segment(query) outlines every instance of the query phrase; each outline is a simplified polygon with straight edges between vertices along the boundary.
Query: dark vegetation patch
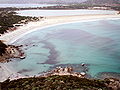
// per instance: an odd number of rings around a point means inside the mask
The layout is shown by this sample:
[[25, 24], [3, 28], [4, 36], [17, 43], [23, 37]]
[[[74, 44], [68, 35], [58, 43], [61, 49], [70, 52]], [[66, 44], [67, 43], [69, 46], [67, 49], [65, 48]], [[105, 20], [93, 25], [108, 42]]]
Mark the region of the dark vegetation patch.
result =
[[80, 90], [78, 89], [87, 90], [97, 90], [99, 89], [104, 90], [108, 90], [105, 84], [105, 81], [103, 80], [92, 80], [84, 78], [81, 78], [73, 76], [51, 76], [47, 77], [41, 77], [25, 78], [12, 81], [7, 80], [1, 83], [0, 82], [1, 86], [1, 89], [4, 90]]
[[[0, 11], [0, 34], [3, 34], [10, 30], [10, 29], [14, 27], [14, 24], [18, 24], [19, 23], [19, 24], [23, 23], [27, 23], [27, 22], [35, 20], [34, 21], [38, 20], [38, 18], [37, 17], [33, 17], [23, 16], [16, 15], [16, 12], [10, 11]], [[20, 22], [22, 20], [26, 20], [24, 22]], [[20, 25], [18, 25], [18, 26], [19, 26]]]
[[7, 47], [8, 46], [1, 41], [0, 42], [0, 55], [1, 57], [3, 53], [4, 54], [6, 50]]

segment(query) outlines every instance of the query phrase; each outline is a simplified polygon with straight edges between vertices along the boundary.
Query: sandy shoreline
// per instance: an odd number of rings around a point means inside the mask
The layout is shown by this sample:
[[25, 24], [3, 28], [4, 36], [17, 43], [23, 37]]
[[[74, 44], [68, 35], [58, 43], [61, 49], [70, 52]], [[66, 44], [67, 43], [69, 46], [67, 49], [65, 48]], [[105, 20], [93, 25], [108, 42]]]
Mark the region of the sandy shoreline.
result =
[[0, 63], [0, 82], [2, 82], [9, 78], [11, 80], [12, 80], [20, 78], [24, 78], [25, 76], [22, 75], [13, 70], [13, 67], [12, 67], [6, 63]]
[[[120, 20], [120, 15], [77, 15], [75, 16], [55, 16], [51, 17], [53, 16], [49, 17], [51, 16], [45, 18], [44, 20], [36, 22], [31, 22], [25, 25], [20, 27], [16, 30], [5, 34], [1, 36], [0, 35], [0, 40], [4, 40], [6, 44], [10, 44], [13, 43], [13, 42], [26, 34], [27, 34], [38, 29], [48, 28], [47, 27], [58, 25], [61, 24], [71, 23], [73, 22], [77, 22], [84, 21], [82, 22], [88, 21], [92, 21], [102, 19], [112, 19], [119, 18]], [[0, 63], [0, 73], [1, 73], [0, 77], [0, 81], [3, 81], [8, 78], [11, 74], [16, 74], [17, 76], [17, 73], [12, 70], [11, 69], [7, 64], [4, 64]]]
[[1, 36], [0, 35], [0, 40], [4, 40], [6, 44], [10, 44], [13, 43], [13, 42], [26, 34], [36, 30], [39, 29], [47, 28], [48, 27], [57, 25], [62, 24], [73, 22], [87, 21], [91, 20], [90, 21], [101, 19], [117, 18], [120, 18], [120, 15], [76, 15], [74, 16], [51, 16], [47, 17], [43, 20], [36, 22], [30, 22], [27, 24], [23, 26], [19, 27], [18, 28], [17, 30], [7, 33]]

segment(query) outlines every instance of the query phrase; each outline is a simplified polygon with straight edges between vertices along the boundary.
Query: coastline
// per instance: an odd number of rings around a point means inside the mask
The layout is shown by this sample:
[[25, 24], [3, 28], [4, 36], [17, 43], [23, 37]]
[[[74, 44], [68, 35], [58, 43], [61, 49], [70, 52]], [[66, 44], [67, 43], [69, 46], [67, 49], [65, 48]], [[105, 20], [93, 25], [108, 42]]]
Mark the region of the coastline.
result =
[[13, 71], [13, 67], [12, 67], [6, 63], [0, 63], [0, 73], [1, 71], [0, 78], [0, 82], [2, 82], [9, 78], [10, 79], [12, 80], [21, 78], [25, 78], [26, 77], [18, 73], [14, 70]]
[[58, 25], [63, 24], [73, 23], [78, 22], [84, 22], [93, 21], [105, 19], [113, 19], [114, 17], [114, 19], [118, 18], [116, 19], [120, 18], [120, 15], [109, 15], [106, 14], [102, 15], [81, 15], [65, 16], [50, 16], [45, 18], [44, 20], [35, 22], [30, 22], [27, 24], [23, 26], [18, 27], [16, 30], [8, 33], [4, 33], [6, 34], [0, 36], [0, 40], [6, 41], [4, 42], [7, 44], [11, 44], [17, 40], [18, 39], [27, 34], [37, 30], [38, 29], [42, 29]]
[[[80, 22], [96, 21], [97, 20], [112, 19], [120, 19], [120, 15], [108, 15], [104, 14], [106, 15], [83, 15], [67, 16], [50, 16], [45, 18], [44, 20], [35, 22], [30, 22], [27, 24], [23, 26], [18, 27], [18, 29], [14, 31], [7, 33], [3, 34], [5, 35], [0, 36], [0, 40], [6, 41], [4, 42], [7, 44], [11, 44], [18, 39], [27, 34], [37, 30], [40, 29], [42, 29], [58, 25], [71, 23]], [[17, 78], [21, 78], [22, 76], [17, 73], [10, 68], [9, 67], [8, 65], [4, 63], [0, 63], [0, 72], [2, 72], [2, 75], [0, 77], [1, 78], [0, 81], [2, 81], [8, 78], [10, 76], [12, 75], [10, 74], [15, 74], [12, 76], [15, 76], [11, 79], [17, 79], [15, 78], [17, 75]], [[1, 80], [2, 78], [3, 80]]]

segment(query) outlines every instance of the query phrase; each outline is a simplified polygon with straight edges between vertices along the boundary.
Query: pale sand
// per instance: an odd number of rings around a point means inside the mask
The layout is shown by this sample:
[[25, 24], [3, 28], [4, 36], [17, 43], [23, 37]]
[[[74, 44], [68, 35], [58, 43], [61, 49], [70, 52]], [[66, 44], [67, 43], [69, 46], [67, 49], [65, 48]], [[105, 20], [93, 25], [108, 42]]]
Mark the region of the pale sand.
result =
[[0, 63], [0, 82], [2, 82], [9, 78], [11, 80], [17, 79], [20, 78], [24, 78], [26, 77], [20, 74], [15, 71], [14, 71], [13, 67], [12, 67], [6, 63]]
[[[80, 15], [76, 16], [62, 16], [46, 17], [44, 20], [36, 22], [31, 22], [26, 25], [20, 27], [16, 30], [12, 32], [7, 33], [1, 36], [0, 35], [0, 40], [2, 40], [6, 41], [5, 43], [9, 44], [13, 42], [19, 38], [25, 35], [26, 34], [36, 30], [39, 28], [40, 29], [48, 27], [57, 25], [62, 24], [73, 22], [82, 21], [96, 20], [101, 19], [120, 18], [120, 15]], [[22, 76], [19, 75], [15, 72], [9, 68], [9, 66], [4, 64], [0, 64], [1, 68], [0, 69], [0, 81], [3, 81], [8, 78], [11, 74], [15, 74], [13, 75], [12, 75], [12, 79], [14, 79], [22, 77]]]
[[5, 42], [5, 43], [9, 44], [13, 42], [17, 39], [25, 35], [26, 34], [36, 30], [39, 28], [40, 29], [48, 27], [53, 26], [60, 24], [73, 22], [82, 21], [95, 20], [100, 19], [115, 18], [120, 18], [120, 15], [78, 15], [74, 16], [55, 16], [47, 17], [43, 20], [36, 22], [30, 22], [27, 24], [18, 28], [17, 30], [7, 33], [1, 36], [0, 35], [0, 40], [4, 40]]

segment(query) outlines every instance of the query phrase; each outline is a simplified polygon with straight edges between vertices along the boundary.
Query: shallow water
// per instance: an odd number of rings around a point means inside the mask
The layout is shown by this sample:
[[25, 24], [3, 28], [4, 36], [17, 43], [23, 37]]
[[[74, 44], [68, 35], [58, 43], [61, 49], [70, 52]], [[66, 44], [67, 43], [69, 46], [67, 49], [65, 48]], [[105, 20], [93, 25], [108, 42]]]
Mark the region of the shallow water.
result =
[[19, 14], [17, 15], [26, 16], [37, 16], [35, 17], [42, 16], [58, 16], [73, 15], [87, 15], [91, 14], [89, 15], [94, 14], [114, 14], [118, 12], [111, 10], [90, 10], [84, 9], [80, 9], [78, 10], [25, 10], [15, 11]]
[[54, 67], [55, 65], [66, 64], [72, 64], [77, 65], [82, 63], [83, 62], [89, 65], [88, 67], [89, 69], [88, 73], [94, 76], [99, 73], [102, 72], [113, 72], [120, 73], [120, 23], [120, 19], [117, 19], [113, 20], [101, 20], [86, 22], [80, 22], [67, 24], [59, 25], [56, 26], [43, 29], [42, 30], [40, 29], [29, 34], [28, 34], [14, 42], [15, 45], [24, 45], [23, 48], [24, 49], [27, 56], [26, 59], [22, 60], [17, 59], [16, 61], [10, 63], [15, 69], [18, 72], [20, 72], [25, 75], [33, 75], [49, 70], [50, 67]]

